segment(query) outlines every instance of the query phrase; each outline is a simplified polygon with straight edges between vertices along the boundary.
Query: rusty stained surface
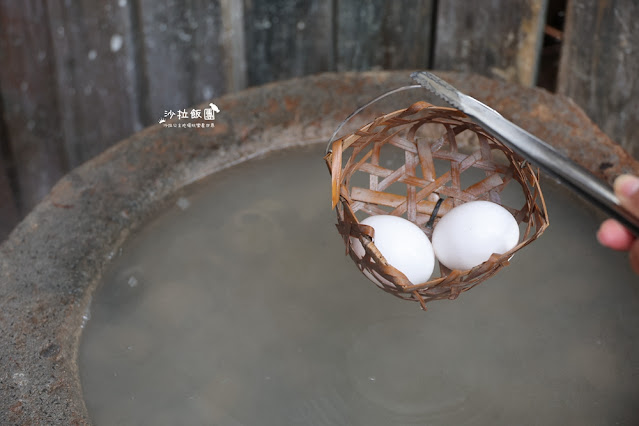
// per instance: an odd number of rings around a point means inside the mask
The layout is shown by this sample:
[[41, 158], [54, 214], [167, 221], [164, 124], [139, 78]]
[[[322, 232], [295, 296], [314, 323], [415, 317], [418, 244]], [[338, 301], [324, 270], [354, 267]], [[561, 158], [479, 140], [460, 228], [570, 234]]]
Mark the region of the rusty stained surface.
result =
[[[359, 105], [388, 90], [411, 83], [407, 71], [327, 74], [271, 84], [222, 97], [215, 101], [221, 111], [217, 116], [214, 129], [179, 129], [154, 126], [137, 133], [66, 175], [12, 233], [0, 249], [0, 395], [0, 419], [2, 424], [90, 424], [83, 399], [76, 360], [79, 339], [93, 292], [106, 266], [130, 233], [160, 212], [188, 184], [228, 166], [268, 151], [327, 140], [340, 122]], [[518, 124], [567, 153], [578, 162], [609, 182], [622, 172], [639, 172], [639, 164], [595, 127], [578, 107], [566, 98], [535, 89], [526, 88], [473, 75], [441, 72], [440, 76], [467, 93], [487, 103]], [[370, 117], [385, 112], [372, 109]]]

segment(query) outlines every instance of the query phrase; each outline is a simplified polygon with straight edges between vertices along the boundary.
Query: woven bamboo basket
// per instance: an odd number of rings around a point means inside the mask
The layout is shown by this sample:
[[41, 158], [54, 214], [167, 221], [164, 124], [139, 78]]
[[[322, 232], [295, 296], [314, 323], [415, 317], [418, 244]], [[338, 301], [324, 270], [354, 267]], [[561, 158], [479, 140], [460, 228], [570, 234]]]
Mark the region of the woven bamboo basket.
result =
[[[427, 302], [442, 299], [452, 299], [494, 275], [508, 263], [513, 254], [539, 237], [548, 225], [548, 215], [539, 182], [539, 172], [458, 110], [436, 106], [423, 102], [418, 102], [407, 108], [381, 116], [354, 133], [333, 141], [325, 158], [332, 178], [332, 205], [337, 211], [337, 228], [346, 246], [346, 251], [364, 274], [385, 291], [403, 299], [417, 301], [425, 311]], [[373, 242], [374, 229], [359, 222], [369, 215], [386, 214], [400, 216], [420, 226], [430, 239], [438, 220], [455, 206], [474, 200], [487, 200], [501, 205], [512, 213], [520, 227], [520, 240], [512, 250], [502, 254], [494, 254], [484, 263], [469, 270], [450, 270], [441, 264], [428, 282], [413, 284], [405, 276], [386, 261]], [[508, 185], [514, 185], [523, 205], [510, 206], [503, 201], [502, 192]], [[351, 245], [356, 238], [365, 249], [365, 254], [358, 258]], [[469, 174], [479, 176], [475, 182], [468, 183], [466, 178]], [[473, 149], [468, 153], [461, 148], [471, 142]]]

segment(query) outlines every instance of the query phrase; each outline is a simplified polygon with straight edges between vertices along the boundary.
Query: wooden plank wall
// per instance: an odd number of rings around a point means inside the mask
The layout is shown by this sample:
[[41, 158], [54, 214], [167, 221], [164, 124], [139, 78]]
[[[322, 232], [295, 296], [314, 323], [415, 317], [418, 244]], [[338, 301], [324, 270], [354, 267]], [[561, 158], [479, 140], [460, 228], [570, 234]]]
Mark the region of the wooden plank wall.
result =
[[248, 69], [248, 85], [258, 85], [272, 81], [286, 79], [335, 69], [332, 51], [334, 42], [332, 28], [333, 6], [331, 2], [323, 0], [244, 0], [244, 24]]
[[577, 102], [600, 128], [635, 156], [639, 157], [639, 84], [639, 3], [635, 0], [571, 0], [568, 7], [565, 37], [560, 65], [558, 92], [568, 96]]
[[[0, 8], [0, 89], [3, 106], [2, 126], [5, 130], [7, 139], [5, 153], [10, 152], [13, 157], [2, 160], [6, 164], [12, 164], [16, 174], [15, 191], [21, 195], [15, 203], [25, 212], [47, 193], [51, 185], [69, 169], [64, 156], [64, 137], [62, 129], [62, 119], [55, 76], [55, 67], [47, 9], [43, 2], [32, 0], [17, 2], [1, 0]], [[1, 205], [9, 204], [6, 200], [0, 200]]]
[[438, 16], [436, 25], [435, 68], [478, 72], [496, 78], [520, 83], [529, 86], [535, 84], [538, 65], [539, 55], [545, 23], [546, 0], [531, 1], [525, 0], [487, 0], [470, 4], [467, 0], [450, 0], [438, 2]]
[[[0, 0], [0, 225], [0, 240], [19, 217], [29, 211], [64, 173], [131, 134], [158, 121], [167, 110], [183, 109], [249, 86], [325, 71], [418, 68], [465, 70], [530, 86], [536, 84], [547, 8], [563, 0], [477, 0], [469, 7], [467, 0], [372, 0], [366, 3], [353, 0], [48, 0]], [[637, 125], [638, 87], [635, 76], [638, 63], [639, 27], [634, 18], [639, 8], [633, 0], [570, 0], [558, 91], [574, 98], [613, 137], [638, 154], [632, 135]]]
[[341, 71], [380, 69], [429, 68], [432, 45], [432, 27], [435, 2], [431, 0], [401, 0], [389, 1], [379, 0], [364, 2], [349, 0], [337, 0], [335, 14], [336, 38], [335, 42], [336, 70]]
[[[8, 145], [7, 131], [1, 120], [0, 122], [0, 241], [3, 235], [7, 235], [18, 219], [18, 210], [16, 204], [17, 199], [10, 183], [10, 177], [9, 166], [4, 159], [12, 157]], [[0, 117], [3, 116], [2, 102], [0, 97]]]
[[142, 91], [140, 98], [144, 125], [160, 119], [167, 110], [185, 109], [193, 105], [218, 96], [226, 91], [227, 81], [232, 70], [225, 66], [226, 41], [232, 40], [224, 34], [223, 17], [223, 9], [230, 1], [187, 1], [171, 0], [160, 2], [153, 0], [139, 0], [135, 18], [138, 22], [136, 36], [141, 40], [138, 55], [139, 81]]

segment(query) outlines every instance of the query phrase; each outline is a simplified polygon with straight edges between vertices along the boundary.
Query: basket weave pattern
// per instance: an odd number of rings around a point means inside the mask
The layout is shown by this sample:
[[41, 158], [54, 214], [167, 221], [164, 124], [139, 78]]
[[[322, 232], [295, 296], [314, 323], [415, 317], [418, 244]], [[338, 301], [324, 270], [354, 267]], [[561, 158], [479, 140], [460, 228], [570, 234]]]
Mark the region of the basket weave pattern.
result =
[[[443, 299], [452, 299], [492, 276], [505, 266], [514, 253], [540, 236], [548, 225], [548, 217], [538, 178], [538, 172], [509, 149], [456, 109], [437, 107], [425, 102], [419, 102], [407, 108], [379, 117], [353, 134], [341, 138], [332, 143], [331, 150], [325, 158], [332, 177], [332, 204], [337, 212], [337, 228], [344, 240], [347, 252], [363, 273], [385, 291], [404, 299], [418, 301], [424, 310], [428, 301]], [[388, 263], [373, 243], [373, 228], [360, 224], [357, 215], [362, 219], [368, 215], [389, 214], [403, 217], [420, 226], [430, 239], [438, 220], [455, 206], [473, 200], [487, 200], [501, 205], [511, 212], [520, 226], [520, 240], [516, 247], [504, 254], [493, 254], [486, 262], [468, 271], [450, 270], [439, 263], [439, 275], [436, 271], [427, 283], [412, 284], [403, 274]], [[501, 191], [512, 183], [517, 184], [525, 200], [520, 208], [502, 204]], [[481, 179], [463, 188], [461, 174], [472, 168], [481, 170]], [[478, 149], [468, 154], [459, 151], [458, 141], [469, 136], [478, 142]], [[366, 254], [358, 258], [351, 246], [354, 239], [360, 240]], [[351, 185], [354, 174], [361, 180], [362, 174], [368, 177], [367, 187]], [[401, 160], [397, 167], [389, 168], [388, 153]], [[448, 165], [438, 175], [435, 163]]]

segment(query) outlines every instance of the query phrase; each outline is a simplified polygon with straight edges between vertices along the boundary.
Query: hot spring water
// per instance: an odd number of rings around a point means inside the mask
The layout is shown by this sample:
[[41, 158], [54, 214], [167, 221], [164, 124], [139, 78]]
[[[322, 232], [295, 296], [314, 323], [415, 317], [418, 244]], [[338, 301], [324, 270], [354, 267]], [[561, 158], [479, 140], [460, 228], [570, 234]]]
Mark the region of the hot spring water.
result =
[[424, 313], [417, 303], [401, 301], [375, 288], [345, 255], [330, 206], [329, 177], [322, 159], [323, 145], [289, 151], [280, 151], [217, 174], [187, 190], [172, 207], [129, 240], [115, 258], [94, 297], [79, 354], [80, 373], [89, 413], [96, 425], [134, 424], [281, 425], [351, 425], [610, 424], [637, 424], [639, 417], [639, 287], [623, 255], [598, 246], [594, 235], [601, 218], [563, 188], [543, 181], [551, 225], [542, 237], [513, 257], [512, 265], [455, 301], [432, 302]]

